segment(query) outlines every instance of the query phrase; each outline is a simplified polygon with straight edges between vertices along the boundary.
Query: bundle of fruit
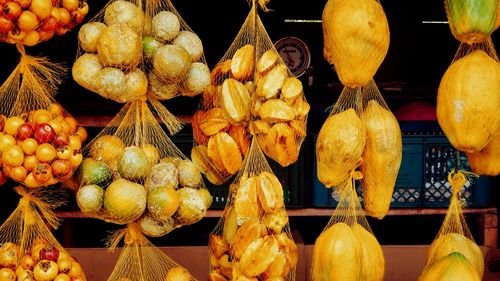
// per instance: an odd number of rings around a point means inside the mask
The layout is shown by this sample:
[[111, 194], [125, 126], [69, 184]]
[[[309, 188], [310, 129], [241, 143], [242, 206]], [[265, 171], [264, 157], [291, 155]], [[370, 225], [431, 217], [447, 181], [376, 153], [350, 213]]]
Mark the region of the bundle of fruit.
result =
[[231, 186], [228, 202], [223, 215], [216, 228], [210, 237], [209, 243], [210, 261], [211, 267], [208, 280], [237, 280], [241, 279], [262, 280], [294, 280], [298, 254], [298, 250], [291, 236], [288, 223], [288, 217], [284, 207], [283, 192], [281, 184], [270, 168], [255, 139], [251, 143], [250, 151], [245, 161], [245, 166]]
[[0, 2], [0, 42], [6, 42], [12, 44], [19, 44], [29, 46], [33, 46], [41, 42], [47, 41], [52, 38], [54, 34], [63, 35], [69, 30], [81, 23], [88, 12], [89, 8], [85, 0], [5, 0]]
[[169, 0], [155, 1], [146, 1], [144, 9], [140, 1], [112, 0], [99, 14], [81, 28], [78, 35], [80, 54], [73, 66], [73, 79], [82, 86], [105, 97], [121, 103], [136, 100], [145, 100], [147, 97], [160, 100], [168, 100], [179, 95], [194, 96], [202, 93], [209, 84], [210, 72], [205, 62], [202, 43], [199, 37], [189, 29]]
[[317, 144], [318, 178], [327, 187], [343, 185], [352, 179], [353, 171], [360, 168], [362, 175], [363, 194], [366, 201], [366, 210], [368, 214], [380, 219], [384, 217], [388, 211], [402, 157], [402, 140], [399, 124], [385, 102], [372, 78], [386, 55], [389, 43], [389, 31], [387, 21], [382, 7], [377, 0], [337, 1], [329, 0], [323, 12], [324, 54], [327, 61], [334, 65], [340, 80], [345, 86], [330, 115], [322, 127], [318, 136]]
[[183, 281], [195, 280], [186, 269], [180, 266], [172, 260], [143, 236], [141, 232], [140, 227], [136, 224], [130, 224], [124, 229], [120, 230], [112, 236], [109, 242], [113, 251], [123, 237], [125, 241], [125, 245], [120, 255], [116, 266], [107, 281], [122, 281], [145, 280]]
[[360, 281], [365, 280], [380, 281], [384, 279], [385, 269], [385, 261], [384, 254], [380, 245], [371, 230], [365, 217], [354, 187], [354, 179], [347, 182], [342, 186], [337, 189], [340, 199], [339, 204], [335, 210], [327, 226], [316, 240], [313, 251], [311, 275], [312, 279], [317, 281], [322, 280], [336, 281], [337, 280], [349, 280]]
[[[498, 137], [496, 137], [500, 132], [500, 74], [500, 63], [490, 36], [495, 29], [496, 21], [500, 19], [497, 15], [500, 1], [494, 0], [468, 1], [446, 0], [445, 5], [451, 30], [453, 34], [461, 43], [452, 63], [444, 74], [439, 87], [437, 102], [437, 115], [439, 123], [451, 144], [459, 150], [467, 153], [473, 171], [479, 174], [494, 176], [500, 174], [497, 150]], [[478, 91], [482, 94], [477, 96]]]
[[[51, 209], [55, 206], [61, 205], [60, 202], [48, 200], [45, 194], [39, 190], [29, 193], [18, 187], [16, 191], [23, 197], [17, 207], [11, 215], [0, 228], [0, 280], [22, 281], [26, 280], [35, 281], [85, 281], [86, 277], [79, 263], [65, 251], [63, 247], [59, 244], [52, 235], [45, 222], [46, 221], [53, 227], [57, 227], [57, 219]], [[43, 214], [43, 218], [39, 215], [37, 208]]]
[[211, 72], [210, 85], [204, 92], [201, 104], [193, 119], [193, 132], [195, 143], [191, 157], [213, 184], [222, 184], [242, 168], [242, 159], [247, 155], [250, 134], [255, 135], [264, 152], [284, 167], [297, 161], [299, 151], [306, 134], [306, 124], [309, 107], [304, 95], [301, 82], [290, 73], [274, 47], [257, 13], [257, 9], [254, 5], [237, 36], [224, 56]]
[[4, 175], [30, 188], [52, 185], [71, 177], [82, 161], [82, 155], [80, 150], [87, 137], [87, 132], [83, 127], [79, 126], [77, 121], [58, 104], [54, 100], [51, 96], [55, 90], [55, 85], [58, 69], [48, 69], [52, 64], [44, 65], [38, 58], [23, 56], [22, 61], [11, 75], [0, 88], [0, 103], [3, 114], [0, 114], [0, 163]]
[[145, 102], [129, 102], [110, 123], [84, 150], [85, 157], [76, 176], [81, 183], [77, 196], [77, 202], [80, 208], [85, 214], [119, 224], [127, 224], [137, 221], [143, 233], [149, 236], [163, 236], [179, 226], [195, 223], [203, 217], [211, 202], [211, 198], [203, 183], [201, 174], [193, 163], [182, 154], [164, 132]]
[[439, 232], [436, 238], [431, 245], [428, 251], [427, 256], [426, 266], [419, 279], [420, 280], [481, 280], [484, 272], [484, 258], [480, 249], [474, 241], [465, 221], [462, 211], [461, 203], [459, 197], [460, 191], [467, 181], [467, 175], [461, 171], [456, 172], [451, 172], [448, 176], [448, 180], [452, 188], [453, 194], [446, 216]]

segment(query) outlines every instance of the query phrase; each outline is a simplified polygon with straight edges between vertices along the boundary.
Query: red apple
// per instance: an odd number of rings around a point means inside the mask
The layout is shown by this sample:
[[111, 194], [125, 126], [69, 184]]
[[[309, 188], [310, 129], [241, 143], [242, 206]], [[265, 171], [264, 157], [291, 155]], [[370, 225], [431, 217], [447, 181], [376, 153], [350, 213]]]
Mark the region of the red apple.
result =
[[34, 133], [34, 138], [39, 144], [44, 143], [51, 143], [55, 140], [56, 134], [54, 130], [49, 124], [43, 123], [37, 126]]
[[22, 12], [22, 8], [21, 7], [18, 3], [14, 2], [7, 2], [3, 8], [3, 12], [4, 16], [8, 19], [15, 20], [20, 16]]
[[0, 33], [7, 33], [10, 31], [14, 28], [14, 25], [12, 21], [3, 16], [0, 16]]
[[35, 125], [32, 123], [25, 123], [19, 127], [17, 132], [16, 137], [18, 140], [23, 141], [28, 138], [32, 138], [35, 129]]
[[40, 28], [41, 30], [46, 31], [55, 31], [58, 25], [57, 19], [55, 16], [51, 16], [49, 17], [41, 23]]
[[45, 260], [47, 260], [57, 262], [57, 261], [59, 257], [59, 252], [57, 248], [52, 246], [46, 246], [48, 247], [44, 247], [40, 252], [40, 259]]
[[58, 134], [57, 134], [55, 138], [53, 143], [56, 148], [59, 147], [65, 146], [69, 145], [69, 138], [68, 134], [62, 132]]

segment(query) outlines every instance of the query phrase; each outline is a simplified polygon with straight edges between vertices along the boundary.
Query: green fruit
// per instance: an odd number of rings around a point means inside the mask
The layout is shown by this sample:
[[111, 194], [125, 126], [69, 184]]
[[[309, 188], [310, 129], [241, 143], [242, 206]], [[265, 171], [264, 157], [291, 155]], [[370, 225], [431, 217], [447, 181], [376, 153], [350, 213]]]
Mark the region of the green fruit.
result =
[[136, 181], [144, 179], [147, 175], [150, 168], [149, 160], [146, 154], [142, 150], [142, 149], [136, 146], [126, 147], [125, 149], [118, 159], [118, 166], [117, 164], [118, 171], [121, 177], [131, 180]]
[[147, 207], [152, 216], [157, 220], [164, 221], [171, 217], [177, 210], [179, 206], [179, 196], [175, 189], [167, 187], [158, 187], [149, 192], [148, 197], [147, 203]]
[[177, 191], [180, 200], [178, 209], [174, 216], [175, 219], [180, 223], [186, 225], [195, 223], [202, 219], [206, 212], [206, 207], [204, 198], [198, 190], [191, 188], [185, 187], [187, 188], [182, 188]]
[[184, 161], [180, 161], [177, 165], [177, 167], [179, 174], [179, 182], [181, 186], [186, 187], [198, 187], [201, 183], [202, 177], [200, 172], [193, 163], [189, 160], [182, 160]]
[[492, 34], [495, 28], [497, 8], [498, 0], [446, 0], [445, 3], [446, 9], [451, 30], [456, 39], [466, 43], [480, 42]]
[[151, 58], [156, 52], [159, 47], [163, 46], [163, 44], [152, 37], [150, 36], [144, 36], [143, 39], [143, 45], [144, 55], [147, 57]]
[[82, 162], [79, 168], [78, 177], [82, 184], [99, 184], [111, 180], [111, 173], [107, 165], [98, 161], [94, 160], [90, 158], [85, 158]]
[[164, 221], [160, 221], [156, 220], [149, 214], [145, 214], [139, 219], [137, 223], [138, 223], [140, 227], [142, 232], [146, 235], [152, 237], [159, 237], [167, 234], [172, 231], [176, 227], [174, 225], [175, 221], [171, 218]]
[[87, 213], [94, 213], [100, 211], [103, 203], [104, 191], [100, 186], [93, 184], [88, 184], [90, 185], [85, 185], [80, 188], [77, 193], [76, 200], [77, 198], [77, 203], [82, 212]]
[[118, 179], [109, 185], [104, 194], [104, 208], [108, 211], [112, 218], [114, 220], [120, 223], [128, 223], [133, 221], [140, 217], [144, 212], [146, 208], [147, 194], [146, 190], [142, 185], [123, 179]]

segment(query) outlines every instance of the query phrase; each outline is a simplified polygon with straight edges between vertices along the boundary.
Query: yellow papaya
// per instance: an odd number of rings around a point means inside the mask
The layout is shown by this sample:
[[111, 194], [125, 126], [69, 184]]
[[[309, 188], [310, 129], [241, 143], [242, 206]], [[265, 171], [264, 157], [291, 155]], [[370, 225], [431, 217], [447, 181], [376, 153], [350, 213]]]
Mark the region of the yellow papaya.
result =
[[362, 263], [361, 256], [362, 251], [359, 244], [358, 238], [351, 227], [344, 223], [336, 223], [326, 230], [322, 232], [316, 241], [313, 249], [312, 266], [312, 280], [317, 281], [359, 281], [361, 276], [361, 267]]
[[456, 233], [448, 233], [440, 236], [435, 240], [433, 242], [428, 250], [427, 256], [427, 260], [426, 264], [429, 265], [446, 256], [454, 252], [457, 252], [463, 255], [471, 264], [475, 269], [478, 275], [481, 277], [483, 276], [484, 268], [484, 259], [482, 253], [480, 249], [472, 240], [468, 238], [463, 235]]
[[318, 135], [316, 147], [317, 165], [317, 174], [319, 179], [326, 187], [337, 186], [348, 179], [351, 171], [359, 165], [365, 144], [365, 135], [364, 126], [361, 120], [357, 115], [354, 109], [350, 109], [334, 115], [328, 118], [322, 127]]
[[383, 107], [375, 100], [370, 100], [363, 112], [363, 120], [365, 124], [366, 134], [366, 144], [362, 156], [363, 162], [360, 168], [363, 175], [362, 184], [365, 203], [365, 210], [368, 215], [381, 219], [387, 214], [392, 197], [396, 180], [401, 163], [402, 155], [402, 142], [401, 131], [398, 122], [392, 113]]
[[454, 281], [458, 280], [463, 281], [480, 281], [481, 277], [477, 273], [474, 268], [464, 255], [457, 252], [453, 252], [448, 255], [443, 257], [435, 262], [425, 269], [417, 281]]
[[480, 175], [495, 176], [500, 175], [500, 127], [496, 133], [490, 141], [481, 151], [472, 153], [467, 153], [468, 161], [471, 167], [473, 172]]
[[354, 224], [352, 227], [353, 231], [359, 240], [360, 245], [362, 252], [361, 268], [362, 272], [362, 276], [360, 280], [380, 281], [384, 280], [385, 266], [385, 259], [383, 251], [379, 243], [373, 234], [369, 232], [362, 226], [358, 224]]
[[470, 153], [477, 152], [484, 148], [493, 136], [500, 124], [500, 64], [481, 50], [477, 50], [457, 60], [446, 71], [439, 85], [437, 101], [437, 117], [440, 125], [451, 144], [459, 150]]
[[323, 9], [322, 20], [324, 39], [324, 56], [327, 61], [334, 65], [340, 80], [344, 85], [351, 86], [362, 86], [368, 83], [374, 75], [387, 54], [390, 39], [390, 35], [388, 23], [385, 13], [379, 1], [373, 0], [329, 0]]

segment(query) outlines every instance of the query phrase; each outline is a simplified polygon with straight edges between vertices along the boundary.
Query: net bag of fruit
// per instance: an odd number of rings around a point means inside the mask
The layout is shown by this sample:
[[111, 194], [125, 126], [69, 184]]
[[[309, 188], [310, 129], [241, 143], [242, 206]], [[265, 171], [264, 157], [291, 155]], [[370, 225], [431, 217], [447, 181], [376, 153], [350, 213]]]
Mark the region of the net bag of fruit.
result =
[[56, 86], [60, 81], [59, 72], [60, 68], [44, 59], [23, 55], [19, 64], [0, 88], [0, 105], [3, 113], [0, 117], [0, 150], [2, 170], [5, 175], [29, 188], [34, 188], [56, 184], [71, 177], [82, 161], [82, 155], [80, 150], [87, 137], [87, 131], [53, 99], [52, 95], [58, 90]]
[[18, 206], [14, 211], [0, 227], [0, 275], [3, 280], [33, 280], [42, 281], [69, 280], [82, 281], [86, 280], [85, 274], [77, 261], [68, 254], [65, 250], [56, 240], [50, 231], [48, 225], [57, 229], [58, 221], [52, 209], [61, 205], [61, 201], [55, 193], [45, 189], [26, 190], [18, 186], [14, 189], [21, 197]]
[[113, 271], [107, 281], [113, 281], [153, 280], [172, 281], [184, 281], [195, 280], [186, 269], [178, 265], [159, 249], [152, 244], [143, 234], [139, 225], [135, 223], [131, 223], [125, 228], [114, 233], [110, 238], [108, 243], [111, 251], [115, 250], [121, 240], [124, 240], [124, 247], [119, 256], [118, 261]]
[[253, 1], [252, 7], [238, 34], [224, 56], [211, 72], [210, 85], [203, 94], [203, 99], [193, 119], [193, 132], [195, 143], [192, 153], [192, 158], [202, 169], [209, 180], [215, 184], [222, 184], [241, 170], [244, 157], [248, 154], [250, 131], [255, 135], [265, 154], [284, 166], [288, 166], [297, 160], [301, 144], [306, 136], [306, 124], [309, 107], [303, 92], [301, 81], [294, 77], [288, 69], [274, 47], [258, 15], [258, 5]]
[[437, 115], [439, 123], [451, 144], [459, 150], [466, 152], [474, 172], [483, 175], [497, 175], [500, 171], [498, 165], [497, 156], [494, 152], [498, 142], [494, 136], [500, 132], [500, 97], [498, 93], [500, 89], [500, 63], [490, 36], [495, 27], [499, 1], [495, 0], [468, 1], [446, 0], [445, 4], [450, 28], [453, 34], [461, 43], [452, 63], [446, 71], [440, 82], [437, 101]]
[[81, 185], [77, 193], [77, 203], [84, 214], [118, 224], [128, 224], [136, 221], [145, 235], [152, 236], [163, 236], [179, 226], [195, 223], [202, 218], [211, 202], [211, 198], [203, 183], [201, 174], [192, 162], [185, 157], [168, 137], [158, 122], [152, 109], [146, 101], [128, 102], [112, 121], [84, 149], [85, 157], [77, 173], [77, 178]]
[[[90, 22], [82, 26], [78, 34], [79, 46], [78, 56], [73, 66], [73, 77], [78, 84], [106, 98], [123, 103], [136, 100], [168, 100], [179, 95], [194, 96], [202, 93], [209, 84], [210, 72], [205, 62], [202, 43], [200, 39], [183, 20], [169, 0], [111, 0]], [[181, 129], [181, 122], [170, 113], [165, 113], [169, 120], [174, 126], [168, 126], [172, 135]]]
[[272, 171], [256, 140], [253, 139], [242, 170], [238, 174], [235, 180], [231, 185], [227, 203], [220, 221], [210, 236], [209, 243], [210, 273], [208, 279], [212, 281], [219, 280], [295, 280], [295, 272], [298, 256], [298, 251], [291, 235], [287, 215], [284, 205], [282, 185]]
[[402, 158], [402, 142], [401, 131], [397, 120], [385, 102], [374, 81], [372, 79], [367, 85], [362, 87], [362, 101], [363, 105], [362, 120], [365, 126], [366, 138], [365, 146], [361, 156], [363, 161], [360, 168], [363, 177], [361, 181], [362, 186], [365, 209], [368, 215], [381, 219], [387, 214], [391, 201]]
[[6, 0], [2, 2], [3, 12], [0, 18], [0, 42], [4, 42], [21, 46], [33, 46], [51, 39], [55, 34], [62, 35], [82, 22], [88, 12], [89, 8], [85, 0], [65, 0], [61, 1], [51, 0]]
[[467, 226], [462, 210], [462, 204], [459, 198], [459, 194], [467, 181], [467, 177], [471, 175], [461, 171], [453, 172], [448, 173], [448, 181], [451, 186], [453, 194], [448, 210], [440, 230], [437, 236], [428, 250], [427, 255], [426, 266], [419, 279], [420, 280], [482, 280], [484, 269], [484, 258], [482, 252], [474, 240]]
[[327, 119], [319, 132], [316, 147], [318, 179], [328, 188], [339, 185], [349, 179], [351, 171], [360, 166], [366, 140], [365, 131], [365, 125], [363, 121], [362, 88], [369, 83], [386, 55], [389, 44], [389, 29], [383, 8], [377, 0], [357, 0], [353, 1], [341, 0], [329, 0], [326, 4], [322, 14], [324, 41], [324, 56], [327, 61], [334, 66], [340, 80], [345, 87]]
[[312, 280], [319, 281], [335, 281], [339, 280], [368, 281], [380, 281], [384, 279], [385, 263], [384, 254], [380, 245], [373, 234], [367, 221], [354, 187], [355, 183], [355, 179], [359, 179], [361, 175], [357, 172], [353, 172], [349, 179], [334, 190], [339, 194], [340, 200], [329, 222], [316, 241], [313, 250], [311, 273]]

